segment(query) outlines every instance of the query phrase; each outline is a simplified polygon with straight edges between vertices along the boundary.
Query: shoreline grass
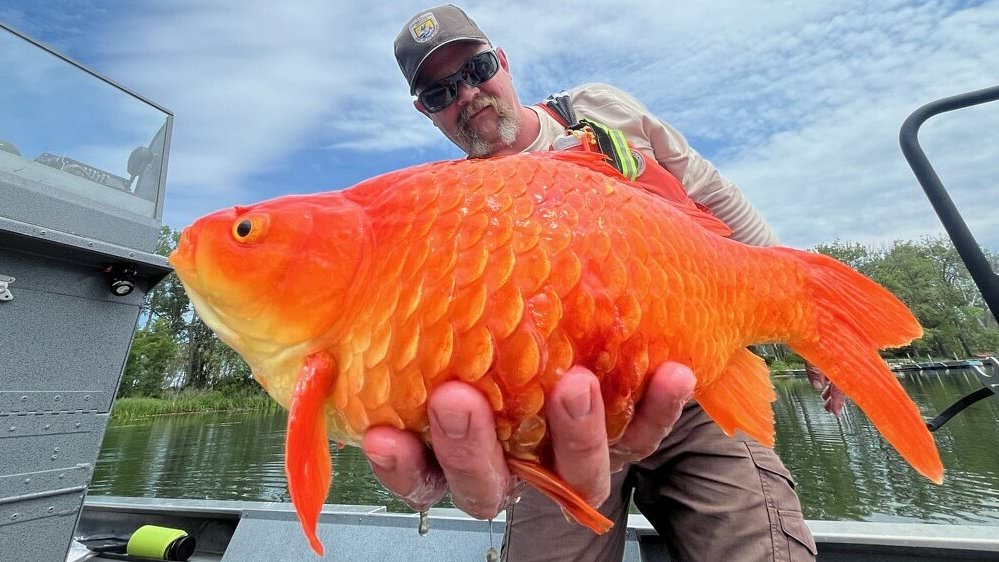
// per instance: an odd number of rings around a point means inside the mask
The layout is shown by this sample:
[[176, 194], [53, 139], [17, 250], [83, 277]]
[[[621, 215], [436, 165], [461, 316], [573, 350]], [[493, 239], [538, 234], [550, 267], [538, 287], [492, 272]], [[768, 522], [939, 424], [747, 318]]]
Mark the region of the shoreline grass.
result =
[[259, 392], [247, 392], [236, 394], [229, 394], [214, 390], [182, 392], [161, 397], [128, 397], [116, 399], [111, 410], [111, 421], [118, 421], [163, 415], [195, 413], [246, 411], [276, 411], [280, 406], [266, 394]]

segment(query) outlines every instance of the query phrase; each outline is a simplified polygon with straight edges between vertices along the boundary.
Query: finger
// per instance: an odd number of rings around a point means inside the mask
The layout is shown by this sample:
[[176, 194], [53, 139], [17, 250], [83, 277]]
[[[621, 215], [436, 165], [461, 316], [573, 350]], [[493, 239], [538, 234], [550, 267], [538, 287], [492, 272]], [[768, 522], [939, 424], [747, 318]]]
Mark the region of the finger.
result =
[[823, 397], [826, 398], [825, 403], [825, 409], [839, 418], [846, 403], [846, 396], [839, 388], [832, 384], [831, 383], [823, 394]]
[[810, 363], [805, 362], [805, 369], [806, 375], [813, 388], [816, 390], [822, 390], [827, 385], [828, 380], [824, 373], [816, 367]]
[[696, 383], [696, 379], [692, 371], [685, 366], [677, 363], [665, 363], [656, 370], [651, 379], [634, 417], [620, 440], [611, 449], [612, 469], [617, 470], [625, 463], [643, 459], [655, 451], [681, 415], [683, 407], [692, 396]]
[[549, 424], [556, 471], [563, 481], [594, 506], [601, 504], [609, 496], [610, 484], [609, 455], [603, 402], [597, 377], [589, 371], [580, 367], [573, 367], [563, 375], [552, 391], [546, 405], [546, 413]]
[[405, 501], [409, 506], [418, 511], [425, 510], [442, 498], [447, 491], [444, 476], [434, 460], [430, 451], [418, 437], [412, 433], [385, 426], [370, 429], [365, 434], [361, 445], [375, 474], [385, 487]]
[[842, 408], [845, 402], [845, 395], [834, 385], [830, 383], [823, 390], [821, 394], [823, 401], [823, 406], [825, 410], [837, 416], [841, 413]]
[[494, 517], [504, 504], [510, 489], [511, 477], [504, 458], [503, 450], [497, 439], [492, 409], [483, 395], [473, 387], [459, 382], [448, 382], [436, 389], [429, 400], [428, 409], [434, 453], [446, 479], [455, 506], [474, 517], [486, 519]]

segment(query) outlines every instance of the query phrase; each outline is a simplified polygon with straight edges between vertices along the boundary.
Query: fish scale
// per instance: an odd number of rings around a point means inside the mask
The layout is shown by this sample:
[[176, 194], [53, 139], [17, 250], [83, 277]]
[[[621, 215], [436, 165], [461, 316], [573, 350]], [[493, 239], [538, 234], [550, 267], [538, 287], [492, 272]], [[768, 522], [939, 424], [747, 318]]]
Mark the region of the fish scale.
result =
[[[478, 313], [473, 292], [462, 293], [448, 284], [452, 276], [460, 287], [478, 280], [482, 271], [494, 269], [495, 261], [459, 259], [460, 255], [476, 251], [478, 244], [466, 244], [465, 252], [458, 252], [466, 224], [479, 224], [469, 218], [486, 213], [501, 213], [513, 207], [513, 200], [535, 202], [526, 218], [516, 221], [508, 238], [505, 221], [490, 221], [484, 236], [473, 238], [504, 241], [514, 253], [512, 281], [496, 289], [498, 295], [483, 312], [495, 342], [489, 347], [495, 354], [495, 383], [506, 395], [507, 411], [499, 414], [514, 429], [543, 406], [543, 391], [553, 386], [557, 369], [544, 369], [539, 350], [548, 339], [541, 334], [534, 315], [524, 316], [524, 302], [539, 294], [560, 302], [568, 297], [573, 308], [583, 310], [575, 327], [578, 341], [589, 335], [589, 341], [559, 348], [563, 355], [550, 363], [564, 370], [576, 360], [590, 364], [607, 382], [603, 383], [613, 434], [618, 435], [629, 419], [634, 395], [646, 373], [634, 373], [629, 377], [615, 377], [618, 365], [649, 364], [648, 339], [643, 336], [625, 345], [643, 317], [635, 297], [624, 295], [629, 286], [628, 268], [623, 261], [635, 254], [632, 264], [648, 261], [650, 248], [638, 237], [628, 237], [630, 225], [646, 222], [642, 209], [634, 204], [634, 192], [617, 188], [609, 180], [598, 186], [599, 198], [586, 189], [580, 199], [572, 189], [549, 194], [546, 187], [579, 181], [580, 170], [569, 168], [567, 181], [550, 172], [539, 186], [536, 176], [519, 177], [513, 174], [471, 174], [464, 178], [464, 200], [453, 197], [431, 212], [433, 221], [414, 216], [405, 200], [380, 198], [380, 202], [405, 215], [397, 216], [383, 208], [370, 211], [382, 221], [372, 221], [378, 244], [385, 246], [374, 251], [391, 264], [393, 247], [406, 247], [380, 225], [402, 226], [406, 219], [429, 226], [424, 230], [404, 230], [408, 236], [418, 231], [433, 239], [434, 260], [426, 264], [428, 275], [422, 283], [424, 294], [438, 294], [414, 314], [425, 318], [420, 345], [431, 352], [417, 354], [431, 359], [416, 370], [397, 372], [394, 379], [421, 378], [434, 385], [450, 379], [477, 380], [485, 373], [456, 374], [464, 369], [452, 366], [455, 333], [471, 328]], [[585, 261], [586, 275], [579, 271], [584, 287], [570, 295], [580, 280], [552, 280], [552, 262], [556, 255], [563, 260]], [[586, 220], [608, 223], [605, 228], [586, 231], [570, 249], [571, 228]], [[358, 417], [349, 429], [355, 442], [366, 428], [366, 418]], [[707, 296], [676, 283], [672, 284], [690, 301]], [[626, 208], [615, 227], [604, 216]], [[665, 283], [651, 275], [640, 292]], [[587, 204], [568, 213], [559, 211], [571, 202], [578, 205], [580, 200]], [[482, 331], [469, 347], [484, 349]], [[494, 245], [486, 255], [506, 255], [502, 247]], [[676, 308], [672, 316], [682, 323], [685, 308]], [[561, 285], [563, 291], [541, 291], [546, 286]], [[562, 319], [540, 317], [551, 322], [550, 332]], [[686, 354], [691, 358], [704, 355], [702, 349]], [[451, 319], [449, 327], [436, 322], [443, 317]], [[573, 218], [563, 223], [555, 219], [568, 215]], [[654, 362], [666, 359], [652, 354]], [[527, 205], [522, 203], [521, 212], [527, 213]], [[444, 285], [434, 284], [439, 275]], [[693, 318], [706, 318], [701, 314], [691, 314]]]
[[[379, 176], [342, 192], [282, 198], [213, 213], [185, 230], [171, 260], [202, 318], [245, 358], [265, 390], [290, 409], [286, 464], [292, 498], [313, 549], [323, 551], [314, 530], [328, 483], [329, 461], [324, 436], [355, 445], [372, 425], [389, 425], [430, 439], [426, 402], [433, 389], [447, 381], [464, 381], [481, 391], [493, 409], [497, 434], [511, 470], [560, 504], [569, 515], [599, 533], [611, 525], [553, 472], [544, 400], [564, 372], [578, 363], [599, 378], [610, 441], [622, 436], [653, 370], [667, 360], [688, 365], [697, 377], [694, 399], [727, 434], [741, 429], [765, 445], [773, 445], [772, 389], [765, 364], [744, 347], [755, 342], [784, 342], [823, 371], [860, 406], [899, 452], [927, 477], [939, 482], [944, 469], [919, 413], [876, 352], [879, 348], [904, 345], [922, 333], [906, 306], [884, 289], [831, 258], [785, 248], [756, 248], [724, 238], [727, 227], [686, 200], [671, 201], [626, 181], [598, 155], [579, 153], [531, 153], [502, 158], [436, 163]], [[260, 287], [281, 288], [264, 295]]]

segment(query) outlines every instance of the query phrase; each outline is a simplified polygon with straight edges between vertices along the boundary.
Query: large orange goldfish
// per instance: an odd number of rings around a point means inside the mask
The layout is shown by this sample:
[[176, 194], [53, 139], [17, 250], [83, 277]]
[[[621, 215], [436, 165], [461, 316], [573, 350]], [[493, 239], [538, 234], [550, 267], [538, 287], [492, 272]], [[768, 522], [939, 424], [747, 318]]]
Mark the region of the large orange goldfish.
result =
[[917, 409], [878, 354], [880, 348], [905, 345], [922, 333], [910, 311], [887, 290], [829, 257], [785, 248], [750, 247], [711, 232], [712, 219], [691, 206], [677, 205], [623, 180], [598, 155], [553, 152], [429, 164], [383, 175], [343, 191], [281, 198], [211, 213], [185, 230], [171, 261], [203, 320], [246, 359], [259, 383], [289, 411], [285, 466], [292, 499], [313, 549], [323, 552], [314, 529], [331, 481], [327, 439], [358, 445], [367, 428], [384, 424], [429, 437], [426, 401], [432, 389], [450, 379], [471, 383], [489, 399], [511, 471], [552, 497], [580, 522], [601, 533], [611, 524], [552, 473], [544, 407], [547, 392], [572, 364], [590, 368], [601, 380], [609, 439], [620, 437], [653, 369], [668, 359], [688, 365], [698, 377], [694, 398], [729, 435], [739, 428], [766, 445], [773, 445], [772, 387], [766, 365], [745, 346], [760, 342], [784, 342], [817, 367], [858, 404], [886, 438], [920, 473], [939, 483], [944, 472], [934, 443]]

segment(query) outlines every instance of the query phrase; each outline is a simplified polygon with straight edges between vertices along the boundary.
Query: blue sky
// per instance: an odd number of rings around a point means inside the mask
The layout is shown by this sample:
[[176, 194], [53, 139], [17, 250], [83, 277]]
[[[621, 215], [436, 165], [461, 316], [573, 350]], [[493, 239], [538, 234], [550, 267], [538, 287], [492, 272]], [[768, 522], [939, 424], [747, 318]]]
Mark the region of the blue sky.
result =
[[[999, 83], [999, 2], [896, 1], [648, 2], [627, 5], [595, 2], [536, 2], [467, 2], [462, 5], [508, 55], [522, 103], [530, 103], [560, 89], [598, 80], [626, 89], [679, 131], [749, 196], [788, 246], [809, 247], [838, 239], [873, 244], [943, 232], [898, 150], [898, 129], [905, 117], [920, 105], [938, 98]], [[422, 5], [392, 0], [374, 3], [317, 1], [261, 2], [256, 0], [58, 1], [9, 0], [0, 6], [0, 20], [171, 110], [175, 115], [164, 222], [178, 228], [214, 209], [283, 194], [340, 189], [370, 176], [421, 162], [461, 156], [415, 109], [392, 55], [392, 41], [400, 28]], [[999, 250], [999, 103], [934, 118], [922, 128], [921, 141], [980, 242]]]

